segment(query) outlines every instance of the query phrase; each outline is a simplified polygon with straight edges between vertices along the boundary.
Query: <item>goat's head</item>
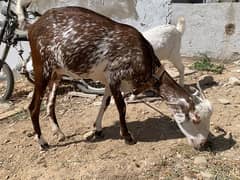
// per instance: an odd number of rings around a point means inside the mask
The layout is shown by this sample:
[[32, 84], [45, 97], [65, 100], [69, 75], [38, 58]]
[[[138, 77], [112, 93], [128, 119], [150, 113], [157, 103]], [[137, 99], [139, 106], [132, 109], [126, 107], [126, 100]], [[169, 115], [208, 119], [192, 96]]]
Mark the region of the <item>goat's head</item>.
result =
[[[203, 148], [208, 139], [210, 123], [210, 118], [212, 114], [213, 109], [211, 104], [206, 98], [202, 92], [199, 85], [197, 90], [194, 87], [194, 93], [192, 94], [189, 93], [184, 89], [176, 84], [176, 82], [169, 76], [167, 72], [161, 70], [158, 74], [159, 79], [156, 80], [157, 84], [154, 88], [158, 90], [159, 95], [163, 96], [167, 103], [170, 107], [173, 112], [173, 116], [176, 122], [183, 134], [187, 137], [188, 143], [196, 149], [200, 149]], [[161, 74], [159, 77], [159, 73]], [[158, 89], [155, 87], [159, 87]]]

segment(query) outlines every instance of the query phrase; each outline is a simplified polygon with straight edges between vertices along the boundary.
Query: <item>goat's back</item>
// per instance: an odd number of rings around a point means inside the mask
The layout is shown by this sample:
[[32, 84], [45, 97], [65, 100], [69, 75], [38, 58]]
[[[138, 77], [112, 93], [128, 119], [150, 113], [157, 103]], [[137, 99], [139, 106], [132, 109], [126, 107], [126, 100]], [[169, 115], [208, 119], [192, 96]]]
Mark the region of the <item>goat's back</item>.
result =
[[29, 29], [29, 39], [32, 50], [37, 50], [40, 57], [40, 60], [33, 59], [33, 66], [39, 61], [43, 62], [45, 75], [49, 75], [52, 71], [52, 67], [58, 67], [84, 78], [92, 78], [97, 80], [97, 78], [90, 76], [96, 71], [106, 72], [107, 71], [118, 79], [135, 79], [135, 81], [145, 81], [149, 79], [156, 65], [160, 65], [155, 55], [151, 46], [137, 30], [132, 27], [118, 23], [106, 17], [86, 9], [78, 7], [63, 7], [49, 10], [32, 25]]
[[181, 45], [181, 40], [182, 36], [181, 32], [178, 31], [175, 25], [160, 25], [144, 32], [143, 33], [144, 37], [153, 45], [155, 52], [160, 59], [167, 59], [171, 58], [172, 53], [179, 52]]

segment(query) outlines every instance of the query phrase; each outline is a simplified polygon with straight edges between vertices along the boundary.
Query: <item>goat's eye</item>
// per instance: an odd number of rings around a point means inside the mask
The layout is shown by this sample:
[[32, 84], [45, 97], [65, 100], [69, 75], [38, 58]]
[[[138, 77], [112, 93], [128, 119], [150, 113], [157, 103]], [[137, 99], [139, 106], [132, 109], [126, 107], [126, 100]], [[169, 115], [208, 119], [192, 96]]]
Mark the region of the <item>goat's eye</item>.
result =
[[174, 118], [177, 123], [180, 124], [184, 123], [186, 119], [186, 118], [185, 114], [180, 113], [176, 113], [175, 115], [174, 113]]
[[160, 82], [158, 80], [157, 82], [155, 82], [153, 87], [155, 88], [153, 89], [159, 90], [160, 88]]
[[200, 119], [200, 115], [197, 113], [195, 113], [196, 119], [200, 120], [198, 119]]

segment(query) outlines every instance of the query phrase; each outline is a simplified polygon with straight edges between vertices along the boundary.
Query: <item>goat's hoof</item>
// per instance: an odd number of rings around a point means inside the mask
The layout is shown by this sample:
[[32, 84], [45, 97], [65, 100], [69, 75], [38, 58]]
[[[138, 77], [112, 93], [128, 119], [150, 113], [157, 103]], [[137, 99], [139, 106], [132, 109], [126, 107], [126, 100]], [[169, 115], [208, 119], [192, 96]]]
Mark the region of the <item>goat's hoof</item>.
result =
[[137, 96], [132, 94], [127, 98], [127, 101], [131, 101], [129, 102], [137, 100]]
[[85, 134], [84, 135], [84, 139], [87, 141], [95, 141], [99, 139], [101, 139], [105, 136], [104, 135], [102, 131], [91, 131]]
[[126, 144], [131, 145], [133, 145], [137, 143], [137, 140], [130, 134], [126, 136], [123, 136], [124, 139]]
[[59, 134], [58, 138], [58, 142], [62, 142], [65, 141], [66, 138], [64, 134]]
[[45, 151], [49, 149], [49, 144], [47, 143], [43, 143], [45, 144], [40, 144], [40, 149], [41, 151]]
[[53, 136], [56, 136], [58, 141], [59, 142], [63, 142], [66, 138], [63, 132], [59, 130], [55, 132], [54, 131]]

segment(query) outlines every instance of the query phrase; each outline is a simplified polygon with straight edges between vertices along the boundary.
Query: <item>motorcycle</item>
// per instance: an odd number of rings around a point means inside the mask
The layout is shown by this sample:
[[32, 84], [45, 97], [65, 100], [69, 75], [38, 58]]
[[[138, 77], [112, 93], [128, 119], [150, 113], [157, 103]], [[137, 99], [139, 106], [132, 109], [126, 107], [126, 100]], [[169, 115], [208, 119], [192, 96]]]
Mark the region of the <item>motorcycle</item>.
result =
[[[14, 88], [14, 77], [13, 72], [9, 66], [6, 62], [7, 57], [10, 49], [23, 41], [28, 41], [27, 34], [26, 32], [20, 31], [18, 29], [18, 20], [17, 16], [11, 9], [12, 0], [0, 0], [7, 2], [7, 6], [3, 7], [1, 13], [5, 18], [3, 22], [0, 22], [0, 29], [1, 27], [0, 35], [0, 45], [4, 42], [4, 47], [2, 55], [0, 58], [0, 101], [8, 100], [11, 96], [13, 92]], [[85, 93], [103, 95], [104, 93], [104, 87], [98, 82], [94, 82], [91, 80], [75, 80], [66, 76], [61, 80], [72, 83], [81, 91]], [[18, 70], [20, 74], [24, 75], [31, 83], [34, 83], [34, 74], [32, 69], [29, 70], [26, 65], [31, 62], [31, 57], [30, 55], [26, 58], [23, 57], [24, 50], [21, 47], [18, 51], [19, 58], [20, 56], [21, 63], [17, 70]], [[26, 12], [26, 18], [33, 19], [37, 17], [36, 13]]]

